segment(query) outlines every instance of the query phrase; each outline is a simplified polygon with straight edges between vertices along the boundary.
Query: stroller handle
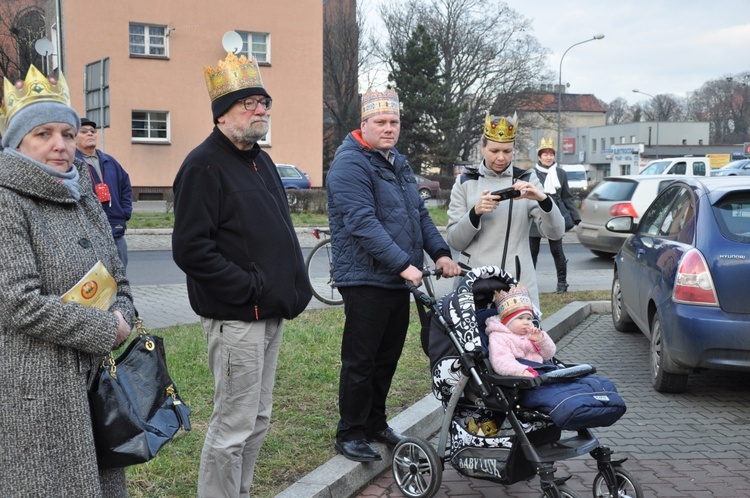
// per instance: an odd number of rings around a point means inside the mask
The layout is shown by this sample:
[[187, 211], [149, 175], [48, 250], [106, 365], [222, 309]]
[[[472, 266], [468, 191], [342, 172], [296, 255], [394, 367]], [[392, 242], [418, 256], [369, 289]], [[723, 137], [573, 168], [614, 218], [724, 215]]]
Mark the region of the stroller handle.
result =
[[[426, 293], [422, 291], [409, 280], [405, 280], [405, 284], [407, 288], [414, 296], [416, 300], [426, 307], [431, 308], [436, 302], [435, 296], [430, 293]], [[440, 269], [435, 269], [423, 268], [422, 273], [423, 277], [433, 277], [440, 278], [444, 272]], [[462, 277], [466, 275], [467, 271], [462, 269], [460, 275]]]

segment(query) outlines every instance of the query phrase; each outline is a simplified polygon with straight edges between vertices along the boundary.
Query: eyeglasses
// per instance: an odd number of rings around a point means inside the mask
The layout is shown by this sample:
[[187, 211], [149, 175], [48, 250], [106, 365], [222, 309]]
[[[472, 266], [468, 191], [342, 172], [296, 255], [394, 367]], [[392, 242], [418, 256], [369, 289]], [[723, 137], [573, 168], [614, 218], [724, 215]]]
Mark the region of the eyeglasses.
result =
[[257, 108], [258, 104], [262, 105], [262, 106], [266, 111], [271, 109], [272, 105], [272, 100], [270, 97], [256, 98], [251, 97], [243, 100], [238, 100], [239, 103], [241, 103], [246, 111], [253, 111]]
[[94, 135], [98, 132], [97, 131], [95, 128], [81, 128], [79, 131], [80, 134], [87, 134]]

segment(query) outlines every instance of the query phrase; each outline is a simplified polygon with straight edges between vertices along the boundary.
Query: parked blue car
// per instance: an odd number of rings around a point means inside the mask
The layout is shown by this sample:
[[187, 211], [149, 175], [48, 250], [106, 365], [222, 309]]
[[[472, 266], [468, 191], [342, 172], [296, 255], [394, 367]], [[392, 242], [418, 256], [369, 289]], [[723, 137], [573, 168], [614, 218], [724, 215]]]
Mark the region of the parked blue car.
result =
[[280, 176], [285, 189], [293, 189], [297, 190], [304, 189], [311, 189], [311, 183], [307, 175], [297, 167], [289, 164], [276, 164], [277, 170]]
[[640, 329], [650, 340], [650, 368], [653, 387], [660, 392], [681, 392], [687, 390], [689, 374], [705, 369], [750, 371], [750, 177], [680, 177], [661, 192], [636, 224], [627, 216], [615, 217], [606, 224], [608, 230], [620, 233], [631, 233], [614, 259], [614, 273], [611, 298], [613, 325], [622, 332]]

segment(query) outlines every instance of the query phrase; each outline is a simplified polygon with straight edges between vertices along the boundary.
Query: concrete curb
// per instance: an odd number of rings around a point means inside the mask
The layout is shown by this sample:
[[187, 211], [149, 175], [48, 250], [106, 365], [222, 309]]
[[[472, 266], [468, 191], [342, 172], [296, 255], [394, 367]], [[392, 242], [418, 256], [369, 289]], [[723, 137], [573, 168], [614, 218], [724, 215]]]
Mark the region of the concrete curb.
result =
[[[378, 445], [383, 457], [382, 461], [362, 464], [348, 460], [341, 455], [337, 455], [278, 494], [275, 498], [334, 498], [351, 497], [375, 478], [390, 468], [392, 454], [390, 449], [383, 445]], [[433, 395], [429, 394], [406, 410], [389, 421], [391, 427], [404, 435], [428, 439], [439, 430], [443, 411], [442, 406]], [[610, 313], [612, 304], [608, 301], [600, 301], [582, 302], [578, 301], [569, 304], [542, 322], [542, 327], [556, 342], [592, 313]]]

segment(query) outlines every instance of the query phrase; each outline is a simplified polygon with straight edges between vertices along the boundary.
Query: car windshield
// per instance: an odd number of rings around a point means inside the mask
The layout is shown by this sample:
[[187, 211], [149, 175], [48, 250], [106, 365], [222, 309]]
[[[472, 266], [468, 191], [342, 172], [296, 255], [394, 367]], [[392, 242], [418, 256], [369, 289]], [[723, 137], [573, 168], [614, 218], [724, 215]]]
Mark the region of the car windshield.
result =
[[575, 171], [567, 171], [567, 176], [569, 181], [586, 181], [586, 177], [585, 172]]
[[660, 161], [649, 164], [640, 174], [647, 175], [653, 175], [662, 174], [669, 165], [671, 161]]
[[301, 176], [294, 167], [288, 166], [277, 165], [277, 169], [281, 178], [301, 178]]
[[712, 208], [717, 220], [721, 231], [724, 236], [735, 241], [745, 243], [750, 243], [750, 192], [748, 191], [734, 193], [724, 197], [716, 204]]
[[637, 182], [629, 181], [605, 181], [596, 186], [596, 187], [589, 195], [587, 199], [602, 201], [612, 201], [616, 202], [623, 201], [629, 201], [632, 197], [637, 185]]
[[747, 161], [733, 161], [718, 169], [725, 170], [730, 170], [741, 169], [746, 162]]

